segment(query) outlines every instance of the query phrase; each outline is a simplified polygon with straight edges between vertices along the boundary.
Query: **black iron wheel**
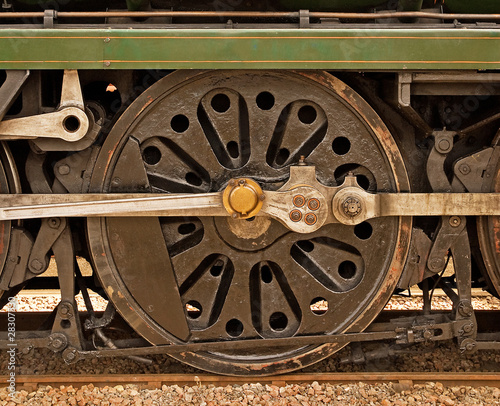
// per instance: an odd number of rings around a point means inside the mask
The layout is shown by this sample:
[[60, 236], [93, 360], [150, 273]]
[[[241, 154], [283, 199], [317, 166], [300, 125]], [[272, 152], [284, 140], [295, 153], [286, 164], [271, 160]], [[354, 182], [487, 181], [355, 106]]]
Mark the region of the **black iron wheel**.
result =
[[[479, 240], [480, 252], [484, 265], [484, 276], [488, 283], [490, 292], [500, 298], [500, 216], [480, 216], [477, 221], [477, 227]], [[493, 192], [500, 193], [500, 136], [496, 136], [493, 142], [494, 151], [488, 164], [485, 174], [482, 189], [483, 192]]]
[[[5, 142], [0, 142], [0, 193], [21, 193], [20, 183], [17, 171], [13, 157], [9, 148]], [[7, 275], [6, 265], [9, 255], [13, 258], [18, 257], [10, 250], [18, 248], [16, 247], [12, 248], [10, 243], [12, 230], [12, 221], [0, 221], [0, 279], [5, 286], [16, 281], [12, 281], [12, 275]], [[7, 303], [8, 297], [15, 295], [21, 288], [23, 281], [19, 281], [17, 288], [11, 285], [12, 289], [0, 290], [0, 309]], [[10, 267], [11, 272], [14, 267]]]
[[[291, 337], [299, 335], [363, 331], [382, 309], [392, 293], [405, 261], [411, 229], [411, 218], [384, 218], [371, 220], [356, 226], [328, 225], [311, 234], [292, 233], [276, 221], [261, 217], [245, 220], [197, 217], [194, 213], [186, 218], [122, 218], [88, 219], [88, 234], [94, 263], [103, 285], [118, 310], [137, 332], [154, 344], [201, 341]], [[91, 192], [145, 192], [199, 193], [223, 190], [230, 178], [249, 177], [258, 182], [264, 190], [276, 190], [287, 181], [290, 165], [295, 165], [303, 154], [310, 165], [315, 165], [319, 181], [330, 186], [341, 184], [347, 173], [354, 172], [360, 185], [370, 191], [407, 191], [409, 186], [401, 155], [388, 130], [370, 106], [341, 81], [324, 72], [235, 71], [187, 72], [177, 71], [161, 80], [143, 93], [120, 118], [104, 143], [92, 177]], [[325, 357], [342, 347], [337, 345], [291, 346], [287, 348], [248, 349], [244, 351], [185, 353], [176, 358], [203, 369], [224, 374], [273, 374], [301, 368]]]

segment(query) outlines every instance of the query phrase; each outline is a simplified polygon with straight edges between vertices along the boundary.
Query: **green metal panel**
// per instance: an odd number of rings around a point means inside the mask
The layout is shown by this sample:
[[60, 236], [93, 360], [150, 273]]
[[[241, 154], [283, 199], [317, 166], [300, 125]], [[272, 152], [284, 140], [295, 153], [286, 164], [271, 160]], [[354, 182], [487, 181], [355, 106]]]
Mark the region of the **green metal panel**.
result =
[[500, 30], [478, 29], [412, 29], [345, 29], [223, 30], [81, 29], [0, 29], [0, 68], [59, 69], [65, 68], [92, 69], [168, 69], [191, 68], [199, 69], [242, 68], [269, 69], [273, 68], [296, 69], [367, 70], [390, 69], [500, 69]]

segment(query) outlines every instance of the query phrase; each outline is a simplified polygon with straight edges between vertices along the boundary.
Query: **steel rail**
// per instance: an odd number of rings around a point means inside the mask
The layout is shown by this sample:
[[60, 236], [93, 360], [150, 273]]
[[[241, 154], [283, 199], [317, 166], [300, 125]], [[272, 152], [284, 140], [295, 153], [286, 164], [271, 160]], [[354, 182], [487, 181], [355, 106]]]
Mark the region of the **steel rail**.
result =
[[[54, 12], [54, 18], [111, 18], [115, 17], [142, 18], [167, 17], [172, 18], [178, 17], [185, 18], [285, 18], [298, 19], [306, 16], [310, 18], [348, 19], [361, 20], [385, 19], [398, 18], [420, 18], [444, 20], [500, 20], [500, 14], [475, 14], [453, 13], [411, 12], [391, 12], [369, 13], [327, 12], [317, 12], [313, 11], [304, 13], [298, 12], [270, 12], [248, 11], [226, 11], [222, 12], [210, 11], [89, 11], [81, 12], [69, 11], [59, 12], [55, 10], [49, 10]], [[1, 12], [0, 18], [8, 19], [31, 18], [42, 18], [47, 15], [43, 12]]]
[[[446, 386], [469, 386], [476, 387], [481, 386], [500, 387], [500, 373], [459, 373], [395, 372], [358, 372], [354, 373], [294, 373], [277, 376], [224, 376], [204, 373], [196, 374], [149, 374], [139, 375], [135, 374], [69, 375], [16, 375], [16, 390], [35, 391], [39, 385], [49, 385], [54, 387], [71, 385], [75, 388], [91, 384], [98, 387], [133, 384], [142, 388], [155, 389], [161, 389], [163, 385], [190, 385], [211, 385], [224, 386], [228, 385], [250, 383], [271, 384], [277, 386], [283, 386], [292, 384], [313, 382], [333, 384], [357, 383], [361, 382], [370, 384], [381, 383], [396, 383], [395, 390], [410, 390], [413, 385], [429, 382], [440, 382]], [[0, 376], [0, 387], [6, 387], [8, 376]]]

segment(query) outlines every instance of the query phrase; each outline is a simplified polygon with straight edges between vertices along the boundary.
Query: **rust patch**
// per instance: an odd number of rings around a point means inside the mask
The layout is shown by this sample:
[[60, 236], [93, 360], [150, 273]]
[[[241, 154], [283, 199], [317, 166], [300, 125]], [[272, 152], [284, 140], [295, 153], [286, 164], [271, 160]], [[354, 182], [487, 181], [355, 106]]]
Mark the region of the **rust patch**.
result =
[[0, 240], [0, 253], [4, 253], [5, 247], [4, 240], [3, 235], [4, 237], [5, 225], [5, 221], [0, 221], [0, 233], [2, 236], [2, 238]]

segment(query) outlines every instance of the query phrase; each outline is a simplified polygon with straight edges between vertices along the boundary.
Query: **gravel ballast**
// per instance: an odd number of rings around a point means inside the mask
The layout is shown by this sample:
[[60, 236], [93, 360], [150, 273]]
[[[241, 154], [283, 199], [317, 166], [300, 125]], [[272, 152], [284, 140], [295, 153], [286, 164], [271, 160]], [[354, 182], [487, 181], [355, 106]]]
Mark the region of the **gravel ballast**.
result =
[[430, 406], [475, 405], [500, 405], [500, 389], [489, 387], [474, 388], [469, 386], [447, 387], [438, 382], [430, 382], [424, 385], [417, 385], [399, 392], [396, 384], [366, 384], [362, 383], [341, 385], [321, 384], [315, 381], [311, 384], [296, 384], [279, 387], [274, 385], [249, 384], [218, 387], [211, 385], [179, 386], [175, 385], [153, 390], [141, 389], [134, 385], [130, 385], [99, 388], [89, 385], [76, 389], [71, 386], [56, 388], [44, 386], [33, 392], [19, 391], [11, 402], [5, 389], [0, 390], [0, 401], [6, 406], [27, 405], [102, 405], [195, 405], [206, 406], [229, 405], [295, 405], [299, 406], [318, 405], [378, 405], [385, 406], [426, 405]]
[[[154, 390], [131, 385], [98, 388], [90, 384], [80, 388], [40, 386], [36, 391], [19, 390], [13, 399], [9, 397], [6, 388], [0, 389], [0, 405], [154, 405], [302, 405], [430, 405], [434, 406], [451, 405], [500, 405], [500, 389], [489, 387], [445, 387], [440, 382], [408, 387], [402, 391], [398, 384], [320, 384], [316, 382], [310, 384], [296, 384], [280, 387], [272, 385], [249, 384], [218, 387], [211, 385], [179, 386], [167, 386]], [[351, 355], [351, 348], [347, 347], [323, 361], [299, 371], [301, 373], [352, 372], [500, 372], [500, 351], [484, 351], [461, 356], [453, 342], [443, 342], [431, 347], [423, 345], [401, 348], [399, 353], [360, 365], [342, 362]], [[128, 359], [115, 359], [109, 358], [84, 360], [74, 365], [66, 365], [59, 356], [46, 349], [39, 349], [27, 354], [18, 354], [16, 373], [20, 375], [111, 374], [144, 374], [159, 373], [200, 374], [205, 373], [166, 356], [154, 356], [152, 365], [139, 364]], [[27, 310], [33, 306], [46, 311], [54, 307], [60, 299], [50, 296], [26, 296], [19, 299], [20, 310]], [[402, 309], [409, 310], [420, 309], [422, 305], [421, 297], [399, 297], [395, 296], [385, 308], [393, 310]], [[500, 308], [500, 301], [493, 297], [484, 295], [473, 298], [473, 307], [478, 310]], [[433, 309], [451, 309], [451, 303], [446, 297], [440, 296], [433, 299]], [[7, 371], [8, 359], [3, 352], [0, 356], [0, 371]], [[94, 295], [93, 300], [97, 310], [102, 310], [107, 303]], [[372, 343], [364, 346], [366, 352], [376, 348]]]

